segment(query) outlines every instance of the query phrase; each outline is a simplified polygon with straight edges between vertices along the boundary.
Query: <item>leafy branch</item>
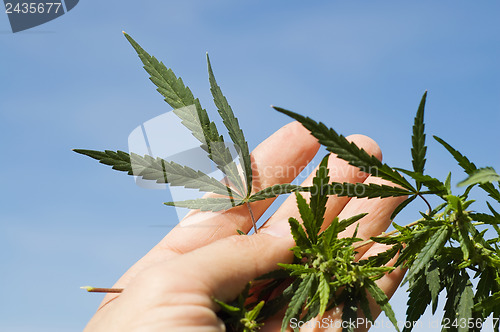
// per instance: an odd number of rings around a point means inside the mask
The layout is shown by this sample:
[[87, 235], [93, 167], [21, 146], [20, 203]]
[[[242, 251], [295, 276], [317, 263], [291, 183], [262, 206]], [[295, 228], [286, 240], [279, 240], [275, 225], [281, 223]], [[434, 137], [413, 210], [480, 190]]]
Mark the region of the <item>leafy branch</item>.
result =
[[[73, 151], [92, 158], [119, 171], [148, 180], [209, 193], [202, 198], [164, 204], [206, 211], [220, 211], [243, 205], [247, 206], [256, 231], [256, 223], [250, 203], [287, 194], [295, 194], [300, 218], [289, 218], [290, 229], [295, 241], [293, 263], [280, 265], [278, 269], [249, 284], [237, 299], [227, 304], [214, 299], [221, 309], [219, 315], [229, 330], [251, 332], [258, 331], [269, 317], [284, 311], [281, 330], [286, 330], [293, 319], [304, 322], [321, 317], [336, 306], [343, 305], [342, 320], [349, 323], [342, 331], [354, 331], [357, 319], [361, 314], [369, 321], [375, 321], [368, 302], [375, 301], [391, 321], [395, 330], [399, 331], [396, 318], [386, 295], [375, 282], [398, 267], [409, 269], [403, 283], [408, 283], [409, 296], [406, 322], [416, 322], [430, 306], [435, 314], [442, 291], [446, 293], [443, 321], [452, 321], [449, 331], [479, 331], [488, 317], [500, 318], [500, 215], [488, 201], [488, 212], [476, 212], [468, 195], [476, 186], [485, 191], [496, 203], [500, 203], [500, 175], [491, 167], [480, 168], [438, 136], [433, 137], [452, 155], [468, 176], [457, 185], [467, 189], [460, 196], [453, 193], [450, 175], [443, 181], [425, 173], [427, 151], [424, 118], [427, 91], [422, 95], [413, 123], [411, 141], [412, 170], [388, 166], [321, 122], [279, 107], [276, 110], [298, 121], [331, 153], [368, 174], [386, 180], [387, 184], [332, 182], [329, 175], [328, 155], [323, 158], [310, 186], [306, 187], [287, 183], [274, 185], [256, 192], [253, 187], [252, 163], [248, 145], [238, 120], [216, 81], [208, 54], [207, 61], [210, 89], [218, 112], [241, 161], [241, 168], [236, 164], [227, 143], [191, 91], [173, 71], [148, 53], [129, 36], [125, 34], [141, 60], [151, 80], [182, 123], [200, 143], [207, 156], [224, 175], [224, 180], [220, 181], [202, 172], [159, 157], [110, 150], [100, 151], [77, 149]], [[418, 198], [425, 202], [428, 211], [420, 213], [422, 218], [402, 226], [392, 222], [395, 230], [366, 239], [357, 238], [358, 222], [367, 216], [364, 212], [343, 220], [325, 218], [329, 196], [367, 198], [407, 197], [392, 213], [391, 220]], [[369, 258], [357, 260], [357, 250], [375, 242], [389, 245], [387, 250]], [[351, 237], [338, 237], [342, 231], [355, 224], [356, 229]], [[91, 292], [122, 292], [118, 289], [86, 287]], [[439, 198], [440, 204], [432, 207], [429, 197]], [[411, 331], [413, 324], [404, 327], [403, 332]], [[301, 193], [309, 194], [308, 201]], [[276, 288], [284, 290], [276, 294]]]

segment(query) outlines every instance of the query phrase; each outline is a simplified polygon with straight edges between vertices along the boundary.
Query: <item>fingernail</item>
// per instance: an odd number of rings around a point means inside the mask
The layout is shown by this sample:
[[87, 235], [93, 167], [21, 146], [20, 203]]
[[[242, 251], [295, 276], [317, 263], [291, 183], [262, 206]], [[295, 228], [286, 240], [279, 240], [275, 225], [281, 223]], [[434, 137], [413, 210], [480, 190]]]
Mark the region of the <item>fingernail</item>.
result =
[[265, 225], [261, 228], [259, 230], [260, 233], [268, 234], [275, 237], [286, 238], [292, 238], [292, 237], [289, 224], [287, 220], [278, 220], [269, 225]]

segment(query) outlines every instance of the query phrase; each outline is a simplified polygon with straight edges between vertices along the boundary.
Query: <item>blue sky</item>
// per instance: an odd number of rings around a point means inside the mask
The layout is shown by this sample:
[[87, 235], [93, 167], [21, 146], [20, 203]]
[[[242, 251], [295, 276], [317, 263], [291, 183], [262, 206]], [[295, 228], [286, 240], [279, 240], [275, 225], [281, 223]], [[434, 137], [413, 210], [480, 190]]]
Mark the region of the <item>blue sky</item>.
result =
[[[161, 203], [167, 200], [166, 192], [141, 189], [128, 177], [72, 152], [71, 148], [112, 149], [127, 150], [127, 136], [141, 123], [170, 110], [148, 80], [137, 57], [120, 32], [126, 30], [146, 49], [170, 66], [190, 87], [214, 117], [206, 71], [205, 52], [209, 52], [218, 81], [238, 116], [251, 148], [290, 120], [271, 110], [268, 105], [278, 105], [321, 120], [344, 134], [362, 133], [373, 137], [382, 148], [385, 162], [398, 166], [410, 166], [410, 133], [413, 117], [423, 92], [429, 90], [426, 119], [429, 142], [429, 173], [442, 177], [452, 170], [456, 181], [464, 178], [448, 155], [430, 137], [437, 134], [465, 153], [479, 166], [499, 166], [500, 116], [500, 3], [496, 1], [420, 1], [416, 2], [390, 1], [258, 1], [235, 3], [231, 1], [162, 1], [130, 2], [110, 0], [106, 1], [82, 1], [69, 13], [42, 26], [12, 35], [6, 14], [0, 14], [0, 124], [3, 178], [0, 205], [0, 256], [2, 262], [0, 308], [0, 331], [80, 331], [100, 301], [100, 296], [82, 292], [78, 287], [84, 285], [110, 286], [132, 264], [149, 250], [176, 222], [175, 213]], [[400, 292], [393, 304], [398, 309], [398, 318], [404, 320], [404, 294]], [[407, 212], [400, 223], [415, 215]]]

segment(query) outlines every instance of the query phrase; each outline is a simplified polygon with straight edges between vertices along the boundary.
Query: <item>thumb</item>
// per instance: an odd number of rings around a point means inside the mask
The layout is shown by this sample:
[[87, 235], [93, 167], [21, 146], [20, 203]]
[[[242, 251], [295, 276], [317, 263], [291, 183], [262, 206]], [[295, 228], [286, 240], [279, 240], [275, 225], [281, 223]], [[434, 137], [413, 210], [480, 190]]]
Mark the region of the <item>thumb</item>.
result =
[[278, 268], [277, 263], [287, 263], [292, 261], [293, 255], [289, 249], [295, 245], [289, 229], [277, 232], [260, 233], [248, 236], [242, 235], [237, 235], [222, 239], [204, 247], [200, 248], [182, 256], [182, 264], [177, 265], [177, 272], [181, 269], [188, 275], [192, 276], [201, 281], [200, 285], [204, 293], [224, 301], [234, 299], [242, 290], [249, 281]]

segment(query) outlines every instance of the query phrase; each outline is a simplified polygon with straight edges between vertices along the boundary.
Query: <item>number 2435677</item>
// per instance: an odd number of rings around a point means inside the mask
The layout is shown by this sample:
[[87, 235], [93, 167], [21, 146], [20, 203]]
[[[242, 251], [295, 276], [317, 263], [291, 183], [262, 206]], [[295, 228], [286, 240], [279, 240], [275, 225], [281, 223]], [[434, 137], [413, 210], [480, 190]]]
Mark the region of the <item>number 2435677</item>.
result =
[[22, 3], [17, 3], [15, 4], [6, 2], [5, 5], [7, 14], [11, 14], [15, 13], [20, 14], [40, 14], [47, 13], [45, 14], [54, 13], [58, 13], [61, 8], [61, 2], [57, 3], [48, 2], [36, 3], [28, 3], [30, 2]]
[[[484, 322], [482, 319], [478, 319], [470, 318], [468, 320], [464, 318], [459, 319], [457, 318], [453, 320], [449, 318], [444, 318], [442, 322], [442, 327], [445, 329], [449, 329], [450, 327], [461, 328], [482, 328], [484, 324]], [[493, 318], [493, 326], [494, 328], [498, 325], [500, 318]]]

